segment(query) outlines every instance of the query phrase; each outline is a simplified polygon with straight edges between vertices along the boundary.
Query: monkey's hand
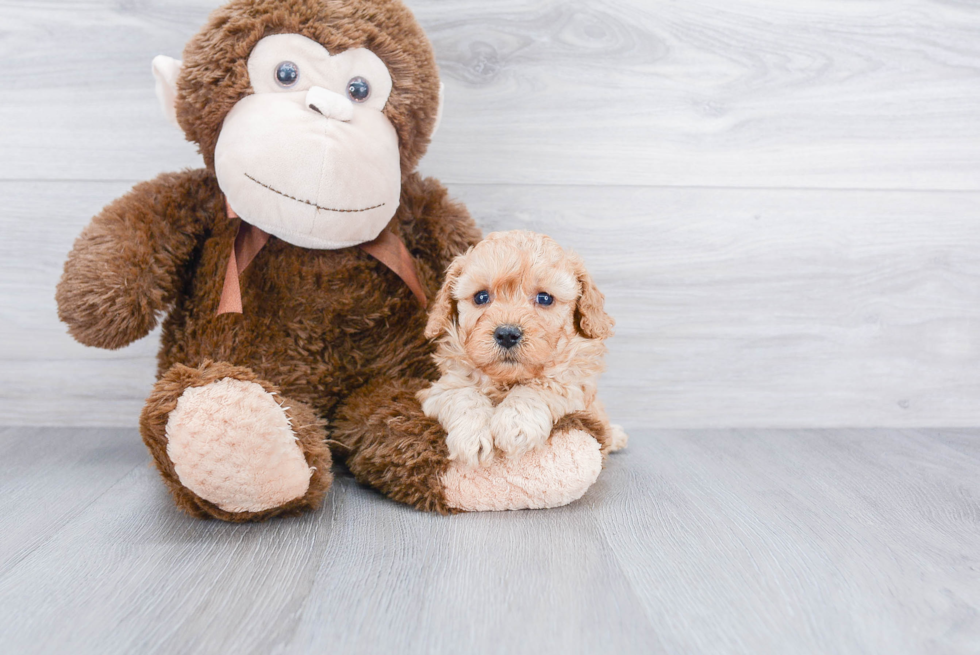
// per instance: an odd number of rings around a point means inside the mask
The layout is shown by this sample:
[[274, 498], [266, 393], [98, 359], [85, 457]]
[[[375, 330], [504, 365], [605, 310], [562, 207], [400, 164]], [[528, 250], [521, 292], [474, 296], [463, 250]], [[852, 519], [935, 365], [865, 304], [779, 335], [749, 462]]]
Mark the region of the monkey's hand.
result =
[[493, 413], [493, 406], [489, 398], [473, 386], [457, 386], [450, 377], [445, 377], [430, 388], [422, 391], [418, 394], [424, 414], [439, 421], [448, 434], [446, 440], [450, 459], [472, 466], [489, 463], [493, 456], [493, 442], [490, 430], [490, 420]]
[[59, 316], [69, 327], [70, 334], [85, 345], [111, 349], [121, 348], [149, 333], [156, 325], [160, 316], [174, 299], [185, 272], [185, 265], [210, 225], [216, 202], [220, 205], [221, 197], [212, 176], [202, 170], [163, 175], [152, 181], [139, 184], [131, 192], [112, 203], [94, 218], [77, 239], [64, 267], [64, 272], [56, 293]]
[[535, 390], [521, 386], [513, 389], [495, 409], [490, 425], [490, 429], [493, 436], [495, 446], [511, 457], [518, 457], [530, 450], [544, 445], [551, 434], [554, 423], [552, 412], [546, 399]]

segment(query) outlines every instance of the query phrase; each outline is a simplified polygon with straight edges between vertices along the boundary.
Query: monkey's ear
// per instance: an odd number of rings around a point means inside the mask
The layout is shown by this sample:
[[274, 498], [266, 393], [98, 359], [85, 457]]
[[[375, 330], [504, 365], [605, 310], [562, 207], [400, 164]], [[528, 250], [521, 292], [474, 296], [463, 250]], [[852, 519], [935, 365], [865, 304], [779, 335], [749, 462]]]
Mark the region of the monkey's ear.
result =
[[171, 123], [179, 127], [176, 115], [177, 81], [182, 66], [182, 62], [166, 56], [161, 55], [154, 58], [152, 65], [152, 69], [156, 82], [156, 93], [165, 116]]
[[436, 117], [430, 137], [430, 140], [432, 140], [440, 127], [443, 116], [445, 95], [445, 85], [440, 81], [439, 88], [439, 95], [437, 112]]
[[605, 339], [612, 336], [615, 322], [604, 310], [604, 296], [599, 290], [581, 258], [573, 253], [570, 257], [581, 287], [581, 294], [577, 301], [575, 316], [577, 328], [582, 335], [590, 339]]
[[424, 334], [425, 338], [432, 339], [438, 337], [446, 332], [456, 317], [456, 302], [452, 295], [453, 289], [463, 269], [463, 260], [466, 255], [460, 255], [453, 260], [447, 271], [445, 280], [430, 308], [428, 320]]

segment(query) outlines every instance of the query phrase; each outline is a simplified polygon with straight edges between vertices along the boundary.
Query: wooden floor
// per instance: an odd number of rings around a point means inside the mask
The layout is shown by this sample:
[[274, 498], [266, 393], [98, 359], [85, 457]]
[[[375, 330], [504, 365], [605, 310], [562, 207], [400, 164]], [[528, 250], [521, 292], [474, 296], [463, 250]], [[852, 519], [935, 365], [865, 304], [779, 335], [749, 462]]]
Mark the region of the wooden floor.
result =
[[656, 431], [635, 435], [632, 448], [613, 457], [597, 484], [581, 502], [559, 510], [439, 517], [397, 506], [341, 475], [322, 510], [304, 517], [243, 526], [193, 520], [175, 510], [133, 429], [0, 429], [0, 653], [535, 653], [867, 653], [976, 654], [980, 644], [980, 430]]

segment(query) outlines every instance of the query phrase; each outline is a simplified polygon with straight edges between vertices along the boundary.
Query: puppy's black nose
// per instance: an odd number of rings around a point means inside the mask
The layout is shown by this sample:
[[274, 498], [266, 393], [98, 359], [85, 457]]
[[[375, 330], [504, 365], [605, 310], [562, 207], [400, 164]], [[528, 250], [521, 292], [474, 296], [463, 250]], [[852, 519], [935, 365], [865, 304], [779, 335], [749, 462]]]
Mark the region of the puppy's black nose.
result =
[[494, 333], [495, 341], [502, 347], [506, 349], [510, 349], [516, 346], [521, 340], [523, 336], [523, 332], [520, 327], [513, 325], [502, 325], [497, 328]]

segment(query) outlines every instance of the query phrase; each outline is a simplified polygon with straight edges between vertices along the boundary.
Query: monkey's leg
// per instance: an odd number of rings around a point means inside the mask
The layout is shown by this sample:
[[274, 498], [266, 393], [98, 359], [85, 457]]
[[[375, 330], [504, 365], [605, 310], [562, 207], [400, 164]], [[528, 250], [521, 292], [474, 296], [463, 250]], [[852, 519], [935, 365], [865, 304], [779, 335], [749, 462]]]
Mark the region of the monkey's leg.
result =
[[443, 477], [448, 503], [455, 508], [467, 511], [491, 511], [553, 508], [567, 505], [581, 498], [596, 481], [603, 467], [602, 435], [591, 429], [598, 426], [576, 414], [558, 421], [545, 445], [512, 459], [500, 454], [486, 467], [473, 468], [453, 463]]
[[491, 511], [558, 507], [579, 499], [597, 479], [603, 463], [599, 437], [589, 430], [595, 426], [584, 417], [570, 417], [559, 421], [546, 445], [515, 459], [508, 459], [499, 454], [487, 467], [470, 468], [450, 461], [445, 432], [436, 420], [424, 416], [415, 394], [432, 383], [419, 379], [400, 380], [382, 379], [373, 382], [351, 396], [338, 412], [333, 425], [333, 437], [342, 445], [337, 450], [358, 480], [377, 489], [391, 498], [423, 510], [446, 514], [461, 511]]
[[357, 480], [380, 491], [392, 499], [422, 510], [448, 514], [454, 510], [447, 501], [442, 478], [450, 464], [445, 432], [438, 422], [425, 416], [415, 394], [432, 383], [422, 379], [400, 379], [379, 378], [354, 393], [341, 405], [332, 422], [332, 437], [339, 444], [334, 453], [343, 459]]
[[331, 457], [326, 445], [324, 424], [307, 405], [278, 396], [278, 388], [260, 379], [249, 369], [224, 363], [205, 362], [198, 369], [176, 364], [156, 383], [140, 419], [141, 434], [178, 506], [198, 518], [211, 517], [233, 522], [257, 521], [316, 508], [332, 482]]

